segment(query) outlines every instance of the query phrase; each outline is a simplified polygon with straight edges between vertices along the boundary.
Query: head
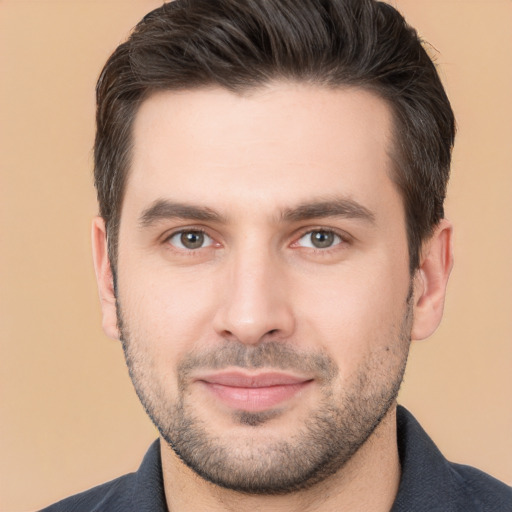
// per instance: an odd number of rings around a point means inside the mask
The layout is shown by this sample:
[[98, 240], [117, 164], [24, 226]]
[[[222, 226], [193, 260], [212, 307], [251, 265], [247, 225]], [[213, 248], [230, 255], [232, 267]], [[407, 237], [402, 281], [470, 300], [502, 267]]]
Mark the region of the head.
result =
[[284, 493], [306, 488], [339, 472], [390, 417], [404, 372], [411, 338], [428, 336], [440, 320], [446, 280], [450, 269], [449, 228], [441, 217], [454, 130], [450, 106], [433, 65], [412, 30], [390, 5], [367, 0], [311, 1], [177, 0], [150, 13], [110, 58], [98, 82], [98, 121], [95, 168], [101, 215], [94, 227], [95, 260], [107, 334], [122, 340], [129, 371], [142, 404], [179, 460], [212, 483], [247, 493]]

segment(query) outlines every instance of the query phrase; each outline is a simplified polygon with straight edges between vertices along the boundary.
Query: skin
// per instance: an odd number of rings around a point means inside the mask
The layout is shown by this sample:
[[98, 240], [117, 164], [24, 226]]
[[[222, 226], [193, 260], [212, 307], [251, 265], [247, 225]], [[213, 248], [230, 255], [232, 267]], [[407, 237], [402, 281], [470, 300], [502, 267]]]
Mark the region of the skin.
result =
[[[392, 116], [386, 103], [371, 93], [356, 89], [332, 89], [288, 83], [276, 83], [240, 96], [217, 88], [155, 94], [143, 102], [135, 120], [132, 162], [121, 213], [117, 270], [117, 307], [102, 218], [93, 222], [93, 251], [103, 313], [103, 328], [111, 338], [121, 338], [117, 314], [122, 316], [124, 345], [138, 394], [163, 418], [181, 399], [205, 431], [239, 461], [256, 457], [264, 447], [302, 438], [304, 423], [324, 408], [326, 399], [343, 416], [348, 414], [350, 396], [371, 400], [390, 392], [401, 379], [411, 339], [426, 339], [440, 323], [447, 280], [452, 266], [451, 225], [444, 219], [422, 248], [421, 265], [412, 280], [409, 272], [405, 217], [401, 198], [391, 178]], [[165, 441], [161, 443], [165, 486], [169, 510], [389, 510], [397, 492], [400, 474], [396, 440], [395, 400], [383, 412], [380, 423], [340, 467], [294, 492], [273, 495], [237, 492], [208, 482], [185, 465]], [[289, 372], [309, 381], [300, 391], [272, 406], [250, 411], [250, 421], [243, 421], [236, 407], [221, 399], [199, 380], [206, 370], [200, 365], [183, 375], [179, 364], [236, 345], [248, 355], [272, 343], [306, 359], [322, 355], [333, 365], [332, 379], [326, 380], [318, 369], [298, 365]], [[204, 244], [193, 250], [182, 245], [182, 231], [205, 231]], [[310, 233], [335, 233], [330, 247], [315, 248]], [[259, 368], [241, 368], [245, 375], [259, 375], [274, 367], [271, 359]], [[194, 219], [183, 205], [195, 207]]]

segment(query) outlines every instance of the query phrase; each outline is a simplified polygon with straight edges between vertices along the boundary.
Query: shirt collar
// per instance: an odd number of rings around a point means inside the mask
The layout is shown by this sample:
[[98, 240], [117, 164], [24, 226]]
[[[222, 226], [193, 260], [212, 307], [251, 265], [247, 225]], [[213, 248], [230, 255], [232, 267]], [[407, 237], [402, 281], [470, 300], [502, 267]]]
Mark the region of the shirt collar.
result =
[[417, 512], [447, 512], [460, 509], [452, 508], [451, 504], [455, 503], [457, 496], [457, 486], [454, 485], [453, 476], [449, 463], [442, 454], [414, 417], [404, 407], [398, 406], [397, 411], [397, 439], [401, 468], [401, 478], [398, 492], [391, 512], [409, 512], [413, 510]]
[[168, 512], [165, 496], [161, 460], [160, 441], [156, 440], [150, 447], [145, 456], [138, 470], [135, 475], [135, 480], [132, 494], [131, 509], [138, 512]]

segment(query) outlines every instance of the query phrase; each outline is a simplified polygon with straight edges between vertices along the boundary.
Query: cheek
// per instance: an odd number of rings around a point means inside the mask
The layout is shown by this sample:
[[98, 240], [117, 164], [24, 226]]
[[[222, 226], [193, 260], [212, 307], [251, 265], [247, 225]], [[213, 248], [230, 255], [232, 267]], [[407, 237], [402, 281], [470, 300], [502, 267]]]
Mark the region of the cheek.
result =
[[136, 273], [137, 279], [126, 281], [127, 285], [119, 289], [119, 295], [122, 306], [125, 324], [131, 336], [146, 354], [152, 354], [158, 364], [172, 369], [183, 355], [202, 343], [208, 332], [208, 327], [211, 323], [212, 312], [215, 308], [215, 286], [212, 279], [203, 279], [192, 272], [178, 275], [153, 269], [153, 271]]
[[316, 340], [328, 354], [336, 360], [342, 374], [352, 373], [363, 364], [370, 354], [385, 354], [398, 340], [406, 307], [406, 301], [409, 285], [407, 266], [402, 265], [398, 266], [391, 262], [377, 266], [376, 262], [363, 268], [344, 268], [338, 274], [326, 279], [317, 278], [315, 283], [296, 291], [295, 296], [303, 299], [296, 304], [305, 340]]

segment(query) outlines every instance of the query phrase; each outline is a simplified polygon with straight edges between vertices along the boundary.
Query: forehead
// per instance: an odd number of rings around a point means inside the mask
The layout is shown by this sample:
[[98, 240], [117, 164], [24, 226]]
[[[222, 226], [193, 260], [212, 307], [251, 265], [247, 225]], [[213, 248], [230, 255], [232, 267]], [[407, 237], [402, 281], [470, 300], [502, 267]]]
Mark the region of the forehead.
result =
[[181, 91], [156, 92], [142, 103], [134, 122], [132, 159], [125, 192], [125, 202], [136, 202], [139, 209], [147, 207], [148, 202], [168, 196], [175, 200], [204, 204], [217, 210], [228, 210], [237, 204], [256, 204], [268, 211], [277, 208], [286, 208], [314, 197], [343, 195], [362, 202], [374, 202], [383, 191], [390, 188], [392, 115], [387, 103], [372, 93], [357, 88], [332, 89], [309, 85], [278, 83], [243, 95], [216, 88]]

